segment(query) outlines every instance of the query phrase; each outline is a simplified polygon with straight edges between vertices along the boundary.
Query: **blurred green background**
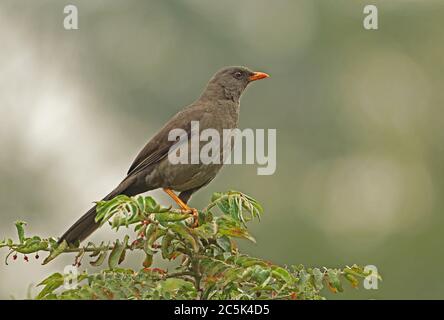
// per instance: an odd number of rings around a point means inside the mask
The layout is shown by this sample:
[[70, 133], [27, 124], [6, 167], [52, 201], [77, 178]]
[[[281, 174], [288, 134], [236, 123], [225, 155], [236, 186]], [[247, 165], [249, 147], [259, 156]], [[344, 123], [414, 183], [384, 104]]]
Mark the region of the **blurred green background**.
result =
[[[365, 299], [444, 298], [444, 280], [438, 274], [443, 261], [444, 192], [444, 95], [443, 32], [444, 2], [440, 0], [387, 0], [383, 1], [329, 0], [157, 1], [35, 1], [3, 0], [0, 5], [0, 195], [1, 215], [0, 238], [15, 236], [13, 222], [19, 218], [29, 223], [28, 233], [57, 237], [97, 200], [110, 191], [121, 179], [138, 151], [171, 115], [197, 98], [210, 76], [224, 65], [242, 65], [269, 73], [272, 78], [251, 86], [242, 99], [240, 128], [277, 128], [277, 172], [271, 176], [257, 176], [255, 166], [226, 166], [215, 180], [191, 200], [197, 208], [206, 204], [212, 192], [236, 189], [252, 195], [262, 203], [266, 211], [261, 223], [253, 223], [252, 230], [258, 241], [256, 245], [241, 242], [241, 248], [251, 254], [282, 264], [299, 264], [335, 267], [347, 264], [376, 265], [384, 279], [377, 290], [351, 289], [330, 298]], [[73, 257], [67, 255], [44, 267], [33, 259], [27, 264], [21, 258], [7, 266], [0, 263], [0, 298], [25, 298], [29, 287], [73, 261]], [[376, 3], [379, 10], [379, 31], [368, 31], [363, 28], [363, 6]], [[74, 3], [79, 8], [79, 30], [67, 31], [63, 28], [63, 6]], [[107, 239], [115, 236], [105, 229], [95, 233], [91, 240]], [[166, 205], [171, 201], [160, 192], [153, 192]], [[127, 266], [137, 266], [137, 256]]]

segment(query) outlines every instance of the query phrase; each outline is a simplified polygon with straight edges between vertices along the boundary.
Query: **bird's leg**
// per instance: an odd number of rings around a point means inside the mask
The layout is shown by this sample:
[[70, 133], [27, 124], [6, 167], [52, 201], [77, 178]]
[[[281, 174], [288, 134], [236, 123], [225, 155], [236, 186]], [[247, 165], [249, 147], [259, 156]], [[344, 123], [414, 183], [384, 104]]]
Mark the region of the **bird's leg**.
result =
[[193, 225], [192, 226], [193, 228], [198, 226], [198, 213], [197, 209], [193, 208], [190, 207], [175, 194], [173, 190], [167, 188], [163, 188], [163, 189], [179, 206], [182, 210], [189, 212], [191, 212], [192, 215], [194, 219]]
[[164, 191], [179, 205], [181, 209], [190, 211], [192, 209], [176, 195], [172, 190], [167, 188], [163, 188]]

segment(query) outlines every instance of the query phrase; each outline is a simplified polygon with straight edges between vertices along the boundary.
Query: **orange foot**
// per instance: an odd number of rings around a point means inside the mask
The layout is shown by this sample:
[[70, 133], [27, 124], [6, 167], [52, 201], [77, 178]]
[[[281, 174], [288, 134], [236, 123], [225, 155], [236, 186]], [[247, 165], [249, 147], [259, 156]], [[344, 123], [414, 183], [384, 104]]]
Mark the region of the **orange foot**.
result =
[[198, 210], [190, 207], [177, 196], [172, 190], [167, 188], [163, 188], [163, 189], [179, 206], [182, 210], [184, 212], [192, 214], [193, 218], [193, 221], [192, 228], [194, 228], [198, 226]]

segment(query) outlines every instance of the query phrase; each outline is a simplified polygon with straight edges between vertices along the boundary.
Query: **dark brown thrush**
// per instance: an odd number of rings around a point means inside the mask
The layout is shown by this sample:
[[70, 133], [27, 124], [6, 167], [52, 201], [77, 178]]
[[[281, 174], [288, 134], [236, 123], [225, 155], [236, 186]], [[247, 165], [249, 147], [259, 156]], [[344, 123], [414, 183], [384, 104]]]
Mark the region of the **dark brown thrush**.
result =
[[[217, 175], [223, 164], [174, 164], [169, 161], [168, 154], [170, 148], [175, 142], [168, 139], [169, 132], [173, 129], [184, 129], [190, 138], [191, 121], [199, 121], [199, 130], [210, 128], [215, 129], [221, 133], [223, 129], [232, 129], [237, 127], [238, 123], [240, 97], [248, 84], [254, 81], [268, 77], [266, 73], [252, 71], [244, 67], [226, 67], [217, 72], [211, 79], [202, 94], [197, 100], [174, 115], [145, 146], [138, 155], [129, 169], [127, 175], [119, 185], [103, 199], [109, 200], [120, 194], [132, 196], [151, 190], [162, 188], [168, 193], [183, 210], [187, 210], [196, 217], [197, 211], [192, 208], [188, 207], [187, 203], [193, 193], [209, 183]], [[95, 222], [96, 210], [95, 205], [67, 230], [59, 241], [65, 240], [69, 243], [73, 244], [86, 238], [98, 228], [99, 224]], [[174, 191], [180, 192], [178, 197]]]

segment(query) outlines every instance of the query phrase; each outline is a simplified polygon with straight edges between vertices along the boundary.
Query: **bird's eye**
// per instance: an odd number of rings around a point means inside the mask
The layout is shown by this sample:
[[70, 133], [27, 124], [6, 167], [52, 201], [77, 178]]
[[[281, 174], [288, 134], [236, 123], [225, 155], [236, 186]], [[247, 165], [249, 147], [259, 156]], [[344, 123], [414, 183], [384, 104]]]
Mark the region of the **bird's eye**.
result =
[[234, 75], [235, 78], [240, 79], [242, 78], [243, 74], [242, 72], [238, 71], [239, 72], [235, 72]]

